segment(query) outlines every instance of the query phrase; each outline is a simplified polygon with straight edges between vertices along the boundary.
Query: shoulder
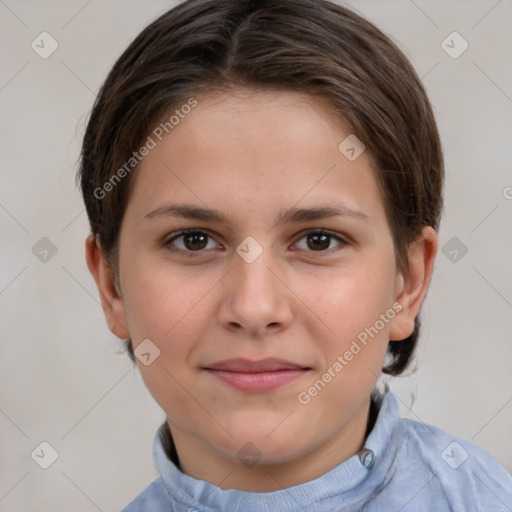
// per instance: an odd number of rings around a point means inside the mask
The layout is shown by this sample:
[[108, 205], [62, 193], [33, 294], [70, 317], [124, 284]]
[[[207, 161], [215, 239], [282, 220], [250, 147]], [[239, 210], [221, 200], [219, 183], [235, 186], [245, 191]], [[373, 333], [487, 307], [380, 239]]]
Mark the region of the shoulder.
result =
[[399, 432], [403, 440], [400, 459], [407, 461], [415, 461], [415, 465], [422, 465], [438, 480], [438, 484], [449, 500], [454, 510], [479, 510], [512, 511], [512, 477], [502, 465], [486, 452], [472, 443], [455, 437], [436, 427], [423, 423], [407, 419], [399, 419]]
[[145, 512], [151, 510], [174, 510], [174, 508], [169, 508], [172, 502], [165, 488], [162, 478], [159, 478], [146, 487], [142, 492], [121, 510], [121, 512]]

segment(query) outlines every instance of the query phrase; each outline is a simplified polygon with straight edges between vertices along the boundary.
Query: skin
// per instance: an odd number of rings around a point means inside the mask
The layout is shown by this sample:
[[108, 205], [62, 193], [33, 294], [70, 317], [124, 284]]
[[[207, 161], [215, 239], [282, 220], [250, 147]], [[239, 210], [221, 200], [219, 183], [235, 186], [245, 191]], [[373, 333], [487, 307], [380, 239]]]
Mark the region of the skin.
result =
[[[135, 347], [148, 338], [160, 349], [160, 355], [149, 367], [137, 362], [148, 390], [166, 413], [183, 472], [221, 487], [258, 492], [272, 491], [315, 479], [358, 452], [364, 444], [371, 392], [382, 368], [389, 339], [403, 340], [413, 332], [414, 320], [427, 293], [437, 247], [437, 233], [428, 226], [410, 248], [408, 271], [399, 274], [396, 269], [392, 237], [367, 150], [352, 163], [338, 151], [338, 144], [352, 133], [349, 124], [325, 102], [292, 92], [236, 91], [229, 94], [215, 93], [200, 98], [191, 113], [145, 157], [137, 172], [134, 190], [123, 219], [119, 241], [118, 287], [93, 236], [86, 240], [87, 264], [97, 283], [109, 328], [119, 338], [132, 338]], [[254, 393], [234, 389], [202, 369], [207, 365], [236, 356], [256, 360], [275, 356], [311, 368], [298, 379], [273, 391]], [[396, 302], [403, 308], [306, 406], [298, 402], [298, 394], [307, 390], [351, 345], [356, 336], [377, 321]], [[341, 202], [367, 215], [368, 221], [345, 216], [278, 224], [279, 213], [290, 208], [308, 208]], [[150, 212], [164, 205], [181, 203], [220, 210], [232, 224], [159, 215], [144, 218]], [[264, 251], [250, 264], [241, 258], [235, 248], [250, 235]], [[209, 235], [202, 243], [182, 237], [169, 242], [177, 231], [191, 227]], [[240, 460], [239, 451], [252, 442], [261, 458], [250, 467]], [[311, 228], [331, 231], [325, 246], [303, 232]], [[177, 253], [188, 250], [191, 257]]]

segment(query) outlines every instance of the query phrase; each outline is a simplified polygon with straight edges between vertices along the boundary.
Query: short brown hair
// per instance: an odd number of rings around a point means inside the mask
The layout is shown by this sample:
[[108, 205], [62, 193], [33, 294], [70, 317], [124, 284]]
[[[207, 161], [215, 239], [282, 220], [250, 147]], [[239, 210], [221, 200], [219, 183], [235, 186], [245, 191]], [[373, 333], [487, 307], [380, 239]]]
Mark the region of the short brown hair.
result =
[[[117, 248], [121, 222], [129, 199], [135, 172], [128, 173], [104, 194], [97, 194], [140, 146], [156, 123], [170, 110], [187, 102], [192, 95], [236, 88], [293, 90], [327, 100], [351, 125], [354, 133], [364, 144], [372, 157], [394, 243], [397, 269], [402, 271], [407, 268], [407, 249], [425, 226], [432, 226], [437, 232], [441, 215], [444, 174], [442, 149], [431, 106], [420, 80], [409, 61], [392, 41], [372, 24], [352, 11], [328, 0], [187, 0], [165, 13], [141, 32], [115, 63], [97, 97], [85, 133], [78, 175], [92, 231], [101, 242], [103, 252], [117, 276]], [[401, 374], [411, 360], [420, 330], [420, 319], [418, 314], [413, 333], [405, 340], [390, 340], [385, 374]], [[130, 353], [133, 360], [131, 341], [127, 340]]]

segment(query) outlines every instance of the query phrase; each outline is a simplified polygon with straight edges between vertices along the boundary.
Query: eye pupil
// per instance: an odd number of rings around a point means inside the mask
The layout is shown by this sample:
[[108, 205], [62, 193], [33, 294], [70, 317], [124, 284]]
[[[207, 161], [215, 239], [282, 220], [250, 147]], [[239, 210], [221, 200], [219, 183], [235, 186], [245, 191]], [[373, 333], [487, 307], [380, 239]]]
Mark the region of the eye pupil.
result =
[[184, 235], [183, 240], [186, 247], [190, 250], [197, 250], [204, 249], [207, 244], [207, 235], [200, 233], [191, 233]]
[[[330, 235], [321, 233], [313, 233], [308, 235], [308, 246], [314, 250], [317, 249], [326, 249], [329, 247], [330, 243]], [[311, 241], [312, 241], [315, 240], [314, 244], [319, 241], [319, 245], [313, 245], [313, 247], [311, 247], [310, 242]]]
[[[175, 238], [183, 239], [181, 243], [186, 248], [182, 250], [190, 252], [203, 252], [204, 249], [207, 248], [210, 237], [207, 233], [200, 231], [188, 231], [190, 232], [185, 232]], [[311, 231], [305, 235], [306, 243], [308, 249], [315, 252], [320, 252], [329, 250], [333, 236], [337, 239], [337, 237], [328, 232], [322, 231]], [[169, 244], [172, 244], [173, 238]]]

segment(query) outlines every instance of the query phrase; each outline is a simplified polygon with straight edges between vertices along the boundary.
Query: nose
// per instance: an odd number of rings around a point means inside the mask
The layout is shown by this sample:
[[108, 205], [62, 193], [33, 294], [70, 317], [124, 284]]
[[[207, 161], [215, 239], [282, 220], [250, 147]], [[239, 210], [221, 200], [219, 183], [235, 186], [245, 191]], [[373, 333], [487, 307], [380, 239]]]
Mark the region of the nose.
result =
[[232, 270], [227, 275], [221, 307], [219, 312], [220, 320], [225, 328], [234, 331], [244, 331], [246, 335], [253, 337], [260, 337], [266, 334], [279, 332], [287, 328], [291, 322], [293, 314], [293, 294], [287, 286], [283, 270], [273, 257], [270, 249], [264, 249], [261, 255], [255, 260], [250, 263], [235, 254]]

